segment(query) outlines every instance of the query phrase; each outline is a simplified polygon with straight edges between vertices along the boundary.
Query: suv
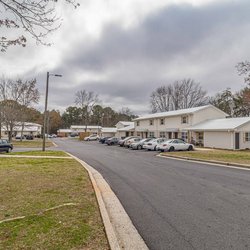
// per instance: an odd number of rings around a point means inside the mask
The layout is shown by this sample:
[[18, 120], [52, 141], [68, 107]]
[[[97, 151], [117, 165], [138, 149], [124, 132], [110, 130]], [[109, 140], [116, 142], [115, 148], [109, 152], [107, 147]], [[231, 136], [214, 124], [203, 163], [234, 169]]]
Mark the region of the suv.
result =
[[84, 138], [84, 141], [92, 141], [100, 139], [98, 138], [100, 137], [96, 134], [93, 134], [89, 136]]
[[0, 139], [0, 152], [4, 152], [8, 153], [11, 152], [12, 148], [13, 150], [13, 146], [10, 142], [9, 144], [9, 141], [4, 139]]

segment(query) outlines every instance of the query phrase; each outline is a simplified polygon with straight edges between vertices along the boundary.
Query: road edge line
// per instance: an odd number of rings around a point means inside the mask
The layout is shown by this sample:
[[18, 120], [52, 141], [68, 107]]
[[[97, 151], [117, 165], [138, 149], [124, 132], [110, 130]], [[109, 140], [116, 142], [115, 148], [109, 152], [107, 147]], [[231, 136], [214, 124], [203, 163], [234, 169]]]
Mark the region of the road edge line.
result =
[[199, 163], [204, 164], [210, 165], [217, 166], [234, 169], [237, 169], [250, 171], [250, 167], [247, 165], [244, 166], [243, 164], [236, 164], [224, 162], [219, 161], [205, 160], [193, 158], [187, 157], [175, 156], [163, 155], [159, 154], [155, 156], [168, 159], [171, 159], [183, 161]]
[[104, 225], [107, 237], [111, 250], [127, 249], [148, 250], [147, 246], [137, 230], [134, 226], [132, 222], [119, 200], [101, 174], [91, 166], [82, 160], [75, 156], [67, 152], [66, 153], [68, 154], [82, 165], [87, 171], [90, 177], [96, 196], [102, 218]]

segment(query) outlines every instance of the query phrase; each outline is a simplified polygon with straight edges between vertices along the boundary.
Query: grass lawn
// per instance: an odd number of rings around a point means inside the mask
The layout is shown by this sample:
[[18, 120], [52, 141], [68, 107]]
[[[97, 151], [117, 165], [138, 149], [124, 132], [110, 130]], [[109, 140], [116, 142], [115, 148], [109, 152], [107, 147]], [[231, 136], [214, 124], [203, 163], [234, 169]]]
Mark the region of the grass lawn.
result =
[[98, 207], [96, 200], [95, 194], [87, 173], [79, 163], [72, 159], [63, 159], [1, 158], [0, 165], [0, 221], [21, 216], [25, 216], [25, 218], [17, 220], [0, 223], [0, 249], [43, 249], [50, 250], [77, 249], [109, 249]]
[[[36, 139], [32, 140], [22, 140], [24, 141], [17, 140], [13, 140], [12, 143], [14, 147], [15, 149], [15, 147], [28, 148], [42, 148], [42, 139]], [[50, 147], [54, 146], [52, 142], [53, 141], [47, 140], [46, 141], [45, 147], [46, 145], [46, 147]]]
[[250, 166], [250, 151], [239, 151], [219, 150], [214, 150], [200, 151], [196, 150], [198, 151], [189, 151], [171, 152], [161, 153], [164, 155], [177, 156], [188, 157], [197, 159], [212, 160], [227, 162], [234, 163], [249, 164]]
[[62, 157], [60, 156], [66, 157], [70, 156], [63, 151], [52, 151], [48, 150], [46, 151], [33, 151], [17, 152], [13, 152], [6, 155], [22, 155], [39, 156], [57, 156]]

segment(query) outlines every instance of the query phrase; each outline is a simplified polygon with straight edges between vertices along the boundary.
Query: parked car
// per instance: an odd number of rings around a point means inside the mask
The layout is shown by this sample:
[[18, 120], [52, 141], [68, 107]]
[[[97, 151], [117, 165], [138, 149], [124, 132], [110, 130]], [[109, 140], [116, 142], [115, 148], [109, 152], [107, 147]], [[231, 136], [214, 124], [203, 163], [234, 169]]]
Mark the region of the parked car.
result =
[[159, 150], [163, 152], [166, 151], [188, 150], [189, 151], [194, 150], [194, 145], [192, 144], [187, 143], [182, 140], [178, 139], [171, 139], [173, 140], [168, 140], [163, 142], [163, 143], [159, 145]]
[[139, 150], [143, 148], [143, 145], [153, 139], [151, 138], [145, 138], [143, 139], [142, 139], [139, 141], [131, 143], [130, 148], [135, 150], [135, 149]]
[[89, 136], [84, 138], [84, 141], [94, 141], [99, 139], [99, 136], [97, 134], [93, 134]]
[[149, 150], [149, 151], [152, 150], [156, 151], [157, 150], [157, 146], [162, 142], [167, 139], [163, 138], [156, 138], [158, 139], [153, 139], [143, 145], [143, 148]]
[[118, 144], [119, 140], [119, 139], [115, 137], [111, 137], [113, 138], [108, 138], [110, 139], [106, 140], [106, 144], [109, 145], [113, 145]]
[[130, 148], [128, 147], [132, 146], [130, 145], [135, 142], [138, 142], [142, 139], [138, 137], [134, 138], [131, 138], [125, 141], [124, 143], [124, 147]]
[[24, 134], [22, 137], [21, 134], [17, 134], [15, 137], [15, 139], [19, 140], [24, 139], [25, 139], [25, 138]]
[[13, 146], [10, 142], [9, 144], [9, 141], [4, 139], [0, 139], [0, 152], [4, 152], [8, 153], [12, 151], [13, 150]]
[[125, 142], [130, 139], [135, 138], [139, 138], [136, 136], [129, 136], [131, 137], [127, 137], [123, 139], [119, 140], [118, 145], [119, 143], [119, 146], [123, 147]]
[[99, 140], [99, 142], [103, 144], [110, 138], [112, 137], [101, 137]]
[[25, 139], [26, 137], [26, 140], [33, 140], [34, 139], [33, 135], [26, 135]]
[[57, 135], [55, 134], [51, 134], [51, 138], [57, 138]]

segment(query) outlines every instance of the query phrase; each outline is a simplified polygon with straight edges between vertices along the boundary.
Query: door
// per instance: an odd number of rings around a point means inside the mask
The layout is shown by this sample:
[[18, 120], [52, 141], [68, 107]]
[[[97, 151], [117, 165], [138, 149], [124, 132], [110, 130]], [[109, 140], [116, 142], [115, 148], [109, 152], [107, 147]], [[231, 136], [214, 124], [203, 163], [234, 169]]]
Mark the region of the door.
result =
[[239, 138], [239, 132], [235, 133], [235, 149], [239, 149], [240, 148], [240, 144], [239, 140], [240, 136]]
[[178, 132], [175, 132], [174, 134], [174, 138], [177, 139], [178, 137]]
[[168, 132], [168, 139], [172, 139], [172, 132]]

